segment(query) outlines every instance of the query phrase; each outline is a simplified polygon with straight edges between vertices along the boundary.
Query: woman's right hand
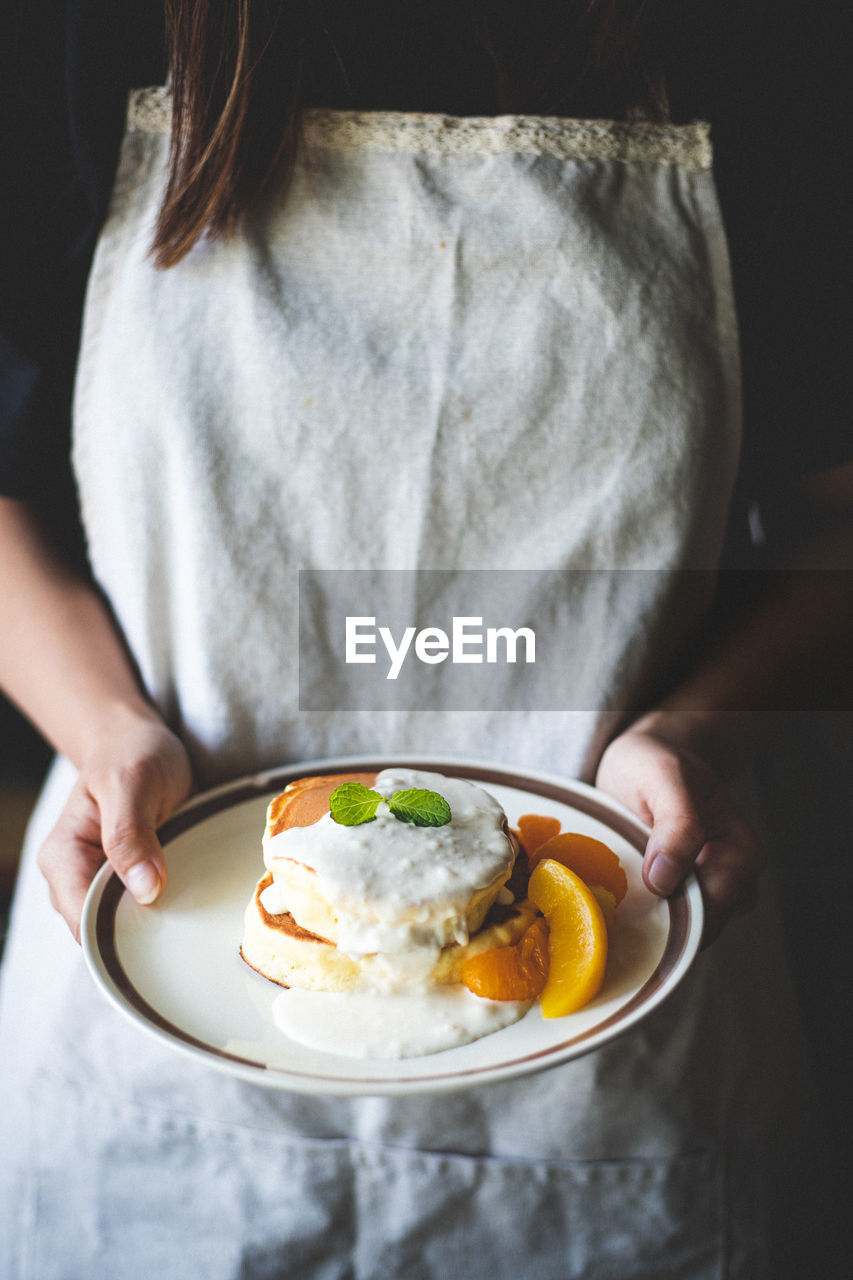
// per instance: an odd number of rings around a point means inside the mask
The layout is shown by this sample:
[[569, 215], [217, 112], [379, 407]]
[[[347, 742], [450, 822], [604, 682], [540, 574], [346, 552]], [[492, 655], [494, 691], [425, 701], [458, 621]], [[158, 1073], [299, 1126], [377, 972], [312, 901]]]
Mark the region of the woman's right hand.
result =
[[39, 854], [39, 865], [49, 884], [51, 900], [79, 943], [82, 908], [89, 885], [103, 861], [107, 858], [136, 901], [147, 904], [155, 900], [166, 883], [166, 865], [156, 831], [193, 789], [191, 767], [185, 747], [155, 714], [141, 716], [121, 709], [93, 753], [85, 760], [73, 790], [55, 826]]
[[193, 778], [186, 750], [148, 701], [124, 638], [99, 589], [62, 560], [34, 508], [23, 500], [0, 497], [0, 580], [3, 584], [3, 624], [0, 628], [0, 684], [58, 752], [79, 767], [78, 781], [55, 827], [39, 855], [39, 864], [49, 883], [52, 901], [78, 939], [84, 898], [96, 871], [106, 857], [138, 901], [153, 902], [165, 883], [165, 863], [155, 830], [190, 792]]

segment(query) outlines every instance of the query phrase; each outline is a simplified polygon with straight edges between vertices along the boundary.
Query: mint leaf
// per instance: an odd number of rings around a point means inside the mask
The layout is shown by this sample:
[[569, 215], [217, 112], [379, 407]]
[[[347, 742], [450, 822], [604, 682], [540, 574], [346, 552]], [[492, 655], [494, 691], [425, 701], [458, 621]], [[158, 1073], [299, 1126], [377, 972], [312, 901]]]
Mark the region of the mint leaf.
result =
[[[399, 820], [423, 827], [438, 827], [451, 821], [451, 811], [447, 802], [439, 793], [418, 788], [397, 791], [387, 802], [391, 813]], [[349, 782], [339, 785], [330, 795], [330, 815], [337, 824], [348, 826], [360, 825], [375, 820], [378, 804], [386, 799], [382, 795], [358, 782]]]
[[388, 802], [391, 811], [399, 820], [423, 827], [436, 827], [448, 823], [451, 818], [451, 810], [446, 800], [438, 792], [417, 788], [411, 788], [395, 792]]
[[358, 825], [375, 820], [377, 806], [385, 798], [377, 792], [358, 782], [349, 782], [339, 785], [330, 795], [330, 815], [337, 824], [348, 826]]

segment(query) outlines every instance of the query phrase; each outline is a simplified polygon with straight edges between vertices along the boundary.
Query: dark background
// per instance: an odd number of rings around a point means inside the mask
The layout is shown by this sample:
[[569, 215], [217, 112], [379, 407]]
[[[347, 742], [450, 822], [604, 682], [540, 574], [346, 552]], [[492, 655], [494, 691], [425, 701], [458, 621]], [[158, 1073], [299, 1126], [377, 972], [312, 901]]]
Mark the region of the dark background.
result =
[[18, 857], [27, 821], [51, 756], [50, 749], [37, 733], [0, 694], [0, 952], [4, 940], [7, 917], [17, 869]]

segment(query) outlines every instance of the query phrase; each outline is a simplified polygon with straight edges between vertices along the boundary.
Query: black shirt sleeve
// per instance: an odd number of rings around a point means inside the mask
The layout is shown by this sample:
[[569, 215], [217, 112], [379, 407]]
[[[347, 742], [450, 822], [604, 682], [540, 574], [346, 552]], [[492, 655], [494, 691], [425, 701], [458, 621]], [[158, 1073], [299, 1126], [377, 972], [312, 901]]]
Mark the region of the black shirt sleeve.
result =
[[733, 240], [733, 259], [743, 344], [745, 414], [748, 430], [744, 463], [755, 473], [757, 485], [775, 484], [847, 461], [853, 456], [853, 435], [850, 428], [851, 378], [847, 316], [850, 312], [853, 265], [850, 134], [844, 123], [851, 118], [850, 76], [842, 62], [849, 47], [850, 26], [841, 6], [814, 4], [777, 12], [775, 46], [765, 33], [766, 87], [754, 130], [745, 130], [751, 148], [738, 144], [738, 121], [727, 121], [726, 212]]
[[16, 497], [43, 497], [46, 490], [70, 491], [69, 439], [71, 398], [86, 280], [96, 237], [106, 211], [122, 131], [127, 93], [132, 85], [163, 81], [163, 23], [160, 5], [113, 0], [6, 0], [0, 19], [0, 170], [6, 178], [5, 206], [9, 229], [0, 242], [0, 493]]
[[850, 424], [853, 365], [849, 357], [848, 317], [853, 301], [853, 238], [850, 234], [853, 161], [850, 144], [851, 82], [845, 60], [852, 41], [849, 11], [827, 0], [805, 5], [785, 0], [753, 0], [747, 4], [722, 0], [716, 5], [689, 3], [691, 15], [674, 78], [676, 112], [712, 120], [716, 177], [730, 249], [742, 353], [744, 428], [742, 460], [731, 516], [728, 563], [745, 566], [783, 561], [790, 547], [808, 534], [812, 514], [801, 504], [800, 483], [807, 475], [853, 460], [853, 431]]

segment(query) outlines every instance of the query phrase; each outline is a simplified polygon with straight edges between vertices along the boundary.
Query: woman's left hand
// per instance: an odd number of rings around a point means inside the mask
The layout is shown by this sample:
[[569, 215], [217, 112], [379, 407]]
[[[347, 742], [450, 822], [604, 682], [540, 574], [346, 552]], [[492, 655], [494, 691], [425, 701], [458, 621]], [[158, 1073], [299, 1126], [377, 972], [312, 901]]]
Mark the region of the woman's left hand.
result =
[[613, 740], [603, 752], [596, 774], [596, 784], [638, 815], [652, 830], [644, 856], [643, 878], [648, 888], [663, 897], [671, 894], [691, 871], [695, 872], [702, 891], [706, 915], [703, 946], [715, 938], [732, 915], [747, 913], [757, 901], [757, 883], [765, 863], [765, 854], [755, 832], [736, 807], [713, 767], [689, 745], [689, 737], [671, 717], [653, 714], [643, 718]]

